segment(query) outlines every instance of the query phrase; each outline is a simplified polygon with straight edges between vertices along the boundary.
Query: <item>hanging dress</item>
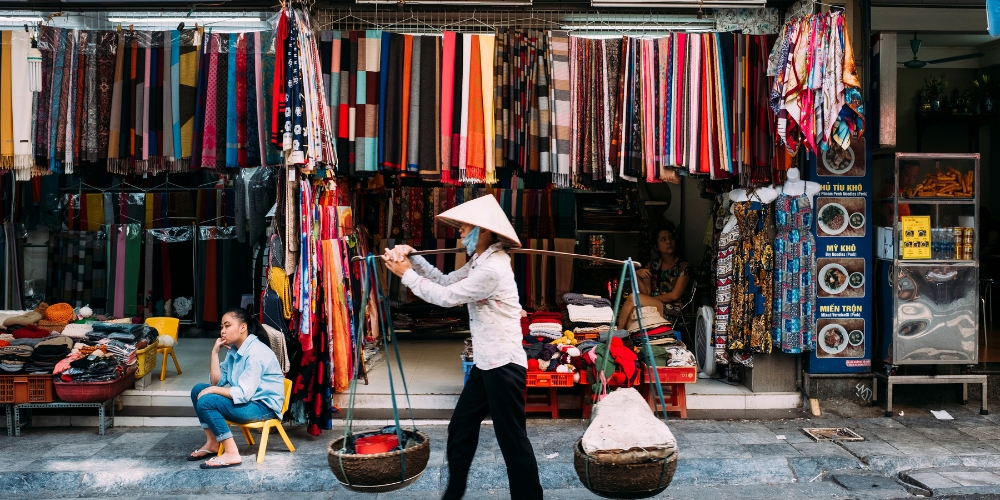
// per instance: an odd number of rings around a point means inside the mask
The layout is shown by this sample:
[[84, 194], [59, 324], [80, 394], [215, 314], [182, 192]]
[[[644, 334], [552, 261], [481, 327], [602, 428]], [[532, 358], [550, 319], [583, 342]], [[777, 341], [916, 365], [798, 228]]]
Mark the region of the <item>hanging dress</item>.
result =
[[773, 301], [773, 244], [767, 234], [767, 221], [771, 207], [759, 201], [734, 202], [734, 215], [740, 228], [733, 256], [733, 283], [728, 344], [731, 359], [752, 367], [752, 353], [770, 353], [772, 348], [771, 330]]
[[815, 309], [815, 243], [811, 230], [813, 215], [809, 196], [805, 194], [793, 196], [780, 193], [775, 202], [775, 220], [777, 228], [774, 251], [774, 298], [772, 332], [772, 339], [785, 353], [798, 353], [815, 349], [814, 313]]
[[729, 231], [723, 230], [719, 237], [718, 246], [718, 263], [716, 271], [716, 301], [714, 323], [714, 340], [716, 363], [729, 364], [729, 356], [726, 351], [728, 344], [728, 335], [730, 320], [734, 276], [733, 271], [734, 252], [739, 234], [739, 226], [735, 224]]

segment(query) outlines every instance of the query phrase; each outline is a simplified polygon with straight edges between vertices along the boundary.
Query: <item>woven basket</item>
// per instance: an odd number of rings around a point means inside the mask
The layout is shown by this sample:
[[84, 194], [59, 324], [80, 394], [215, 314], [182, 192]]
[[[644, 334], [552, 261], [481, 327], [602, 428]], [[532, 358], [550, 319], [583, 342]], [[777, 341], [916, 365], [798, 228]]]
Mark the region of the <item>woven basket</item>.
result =
[[678, 452], [665, 459], [633, 464], [611, 464], [598, 462], [583, 451], [581, 437], [576, 443], [574, 450], [574, 465], [578, 476], [584, 486], [594, 494], [606, 498], [629, 499], [649, 498], [658, 494], [665, 490], [671, 482], [677, 467]]
[[[423, 442], [406, 450], [375, 454], [343, 454], [339, 453], [343, 445], [344, 436], [330, 443], [328, 451], [328, 462], [332, 471], [339, 481], [346, 489], [357, 492], [376, 493], [393, 491], [406, 487], [420, 478], [426, 468], [430, 452], [430, 443], [428, 435], [416, 430], [415, 435]], [[402, 478], [402, 461], [400, 457], [405, 454], [406, 479]], [[412, 436], [414, 431], [403, 431], [405, 440], [407, 435]]]

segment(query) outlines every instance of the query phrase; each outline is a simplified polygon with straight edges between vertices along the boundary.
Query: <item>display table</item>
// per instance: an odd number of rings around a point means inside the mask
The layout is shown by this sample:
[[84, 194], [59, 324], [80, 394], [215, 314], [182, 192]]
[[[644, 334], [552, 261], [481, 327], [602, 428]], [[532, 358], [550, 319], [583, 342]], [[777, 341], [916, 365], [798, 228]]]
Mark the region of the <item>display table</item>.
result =
[[[19, 436], [21, 425], [30, 425], [31, 413], [33, 409], [89, 408], [98, 408], [99, 435], [105, 435], [105, 428], [113, 428], [114, 424], [114, 415], [115, 409], [114, 398], [101, 402], [65, 402], [59, 401], [48, 403], [26, 403], [7, 405], [7, 415], [8, 435], [9, 437], [13, 426], [13, 436]], [[22, 424], [20, 414], [24, 410], [28, 421]], [[110, 424], [107, 418], [106, 407], [110, 406]], [[11, 422], [11, 410], [13, 413], [13, 422]]]
[[686, 397], [686, 391], [685, 384], [697, 382], [697, 369], [693, 367], [657, 367], [657, 373], [661, 385], [665, 393], [669, 389], [670, 395], [664, 394], [666, 406], [659, 408], [656, 402], [657, 397], [652, 369], [648, 368], [643, 372], [643, 382], [639, 387], [639, 391], [646, 399], [651, 409], [655, 413], [658, 409], [663, 411], [680, 413], [681, 418], [687, 418]]
[[873, 376], [872, 397], [871, 402], [872, 406], [877, 406], [878, 392], [878, 380], [883, 380], [886, 384], [887, 388], [885, 417], [891, 417], [893, 413], [892, 405], [893, 393], [893, 385], [912, 384], [962, 384], [962, 405], [968, 404], [968, 383], [981, 384], [982, 390], [980, 415], [988, 415], [988, 376], [968, 374], [962, 375], [897, 375], [875, 372]]

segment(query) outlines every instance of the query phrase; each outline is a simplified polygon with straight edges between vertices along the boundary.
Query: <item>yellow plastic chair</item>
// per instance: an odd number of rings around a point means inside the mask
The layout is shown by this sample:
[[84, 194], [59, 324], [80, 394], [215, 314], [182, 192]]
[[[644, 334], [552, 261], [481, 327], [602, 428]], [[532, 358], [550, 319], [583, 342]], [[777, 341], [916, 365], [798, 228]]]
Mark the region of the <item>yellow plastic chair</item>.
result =
[[[176, 346], [178, 339], [179, 319], [168, 317], [152, 317], [145, 320], [147, 325], [156, 329], [159, 335], [165, 335], [173, 338]], [[179, 376], [182, 372], [174, 350], [174, 346], [159, 346], [157, 349], [157, 354], [163, 356], [159, 381], [165, 381], [167, 361], [168, 356], [172, 356], [174, 365]]]
[[[295, 448], [289, 439], [281, 423], [281, 418], [274, 418], [263, 421], [252, 422], [243, 424], [227, 422], [228, 426], [239, 426], [249, 446], [256, 444], [248, 429], [261, 429], [261, 437], [256, 462], [263, 463], [265, 455], [270, 429], [276, 428], [285, 444], [290, 452], [294, 452]], [[284, 379], [284, 401], [282, 407], [282, 417], [288, 409], [292, 386], [292, 381], [288, 379]], [[220, 444], [218, 455], [221, 456], [224, 452], [224, 447]]]

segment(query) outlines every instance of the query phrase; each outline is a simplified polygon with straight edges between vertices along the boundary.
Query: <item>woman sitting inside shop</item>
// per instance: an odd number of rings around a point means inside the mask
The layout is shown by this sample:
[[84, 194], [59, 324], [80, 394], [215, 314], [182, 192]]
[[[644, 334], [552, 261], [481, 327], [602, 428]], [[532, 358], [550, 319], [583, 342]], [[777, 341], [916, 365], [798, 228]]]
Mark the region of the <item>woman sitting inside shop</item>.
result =
[[[689, 268], [688, 263], [682, 260], [676, 251], [675, 229], [670, 224], [669, 227], [658, 232], [654, 244], [654, 249], [660, 258], [653, 261], [645, 268], [636, 270], [641, 306], [654, 306], [660, 309], [662, 315], [668, 319], [681, 315], [682, 298], [690, 283]], [[633, 300], [630, 296], [622, 305], [618, 319], [618, 327], [625, 330], [635, 306]]]
[[[207, 439], [203, 446], [188, 456], [189, 462], [211, 457], [201, 465], [202, 469], [226, 468], [240, 465], [241, 457], [227, 422], [247, 423], [281, 417], [284, 394], [284, 377], [277, 358], [269, 346], [267, 335], [262, 326], [244, 308], [233, 308], [222, 316], [220, 337], [213, 346], [210, 361], [210, 384], [197, 384], [191, 391], [192, 402]], [[218, 352], [223, 345], [228, 350], [225, 360], [220, 364]], [[224, 447], [224, 453], [216, 458], [220, 444]]]

